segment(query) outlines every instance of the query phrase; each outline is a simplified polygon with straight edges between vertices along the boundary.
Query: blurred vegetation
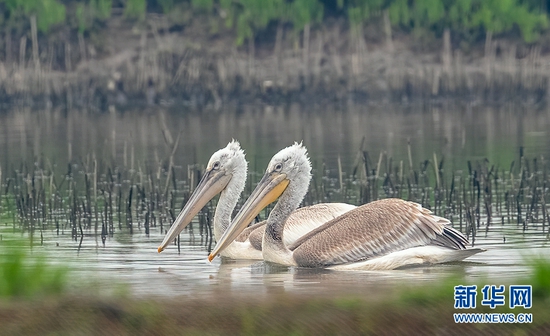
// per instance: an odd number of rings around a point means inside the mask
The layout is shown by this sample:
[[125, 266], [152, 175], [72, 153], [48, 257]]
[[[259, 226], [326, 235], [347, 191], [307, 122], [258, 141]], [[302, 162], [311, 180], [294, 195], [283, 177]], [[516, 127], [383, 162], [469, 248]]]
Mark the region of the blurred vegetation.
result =
[[[493, 309], [480, 305], [481, 296], [475, 309], [463, 310], [454, 309], [453, 286], [469, 282], [460, 277], [427, 284], [412, 284], [377, 292], [358, 293], [354, 295], [338, 293], [319, 293], [313, 296], [294, 293], [275, 292], [257, 297], [250, 295], [219, 291], [215, 295], [192, 298], [168, 298], [156, 301], [146, 298], [117, 297], [116, 299], [96, 296], [61, 297], [56, 299], [10, 304], [4, 304], [0, 300], [0, 334], [34, 335], [39, 334], [102, 334], [223, 335], [232, 334], [255, 335], [303, 335], [370, 334], [399, 335], [422, 334], [471, 334], [540, 335], [547, 334], [550, 329], [550, 293], [547, 288], [541, 292], [537, 278], [541, 270], [550, 268], [550, 261], [538, 260], [533, 266], [533, 276], [511, 284], [533, 284], [533, 307], [529, 309], [519, 308], [510, 309], [507, 304]], [[454, 323], [453, 313], [532, 313], [534, 322], [523, 324], [496, 323], [490, 324]], [[479, 287], [496, 282], [475, 280]]]
[[3, 31], [16, 29], [21, 29], [29, 25], [29, 18], [36, 15], [38, 30], [43, 33], [47, 33], [53, 25], [64, 23], [66, 15], [66, 6], [62, 3], [56, 0], [0, 0], [0, 7], [4, 15], [0, 19], [0, 23]]
[[[354, 26], [380, 22], [385, 14], [389, 15], [392, 28], [419, 36], [441, 37], [444, 30], [449, 29], [453, 37], [470, 43], [484, 39], [487, 34], [519, 34], [525, 43], [534, 42], [548, 26], [549, 5], [547, 0], [338, 0], [190, 0], [0, 0], [0, 8], [4, 14], [0, 19], [0, 33], [13, 34], [17, 37], [27, 34], [30, 28], [30, 18], [36, 16], [38, 31], [43, 35], [68, 38], [70, 32], [87, 33], [102, 29], [104, 23], [114, 15], [120, 15], [130, 21], [144, 21], [148, 14], [163, 14], [172, 25], [184, 25], [195, 19], [210, 23], [210, 34], [218, 34], [223, 27], [234, 33], [237, 46], [262, 33], [271, 26], [277, 25], [292, 29], [297, 35], [312, 26], [337, 19]], [[59, 30], [64, 33], [55, 35]]]
[[97, 21], [103, 21], [109, 19], [111, 16], [112, 0], [89, 0], [91, 1], [77, 3], [74, 9], [75, 13], [76, 23], [78, 31], [82, 33], [91, 29]]
[[67, 284], [68, 269], [64, 267], [51, 265], [47, 261], [46, 257], [35, 251], [31, 251], [28, 244], [21, 241], [14, 241], [0, 240], [0, 297], [9, 298], [26, 298], [57, 295], [61, 294], [64, 290]]
[[550, 301], [550, 261], [543, 258], [538, 258], [533, 261], [533, 271], [532, 276], [528, 284], [532, 284], [533, 288], [533, 292], [534, 300], [539, 299]]

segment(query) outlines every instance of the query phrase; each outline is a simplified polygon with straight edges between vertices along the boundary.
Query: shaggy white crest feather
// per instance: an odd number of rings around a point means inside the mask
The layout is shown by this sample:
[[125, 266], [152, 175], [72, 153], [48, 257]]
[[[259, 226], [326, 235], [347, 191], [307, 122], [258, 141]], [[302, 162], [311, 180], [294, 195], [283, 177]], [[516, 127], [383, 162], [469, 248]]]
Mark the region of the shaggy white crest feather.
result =
[[[308, 174], [307, 178], [309, 179], [311, 172], [311, 165], [306, 146], [303, 146], [302, 142], [299, 143], [295, 142], [294, 144], [283, 149], [273, 156], [266, 170], [267, 171], [273, 171], [278, 163], [283, 163], [283, 172], [287, 173], [299, 173], [303, 174], [305, 170]], [[296, 168], [299, 171], [295, 171]]]
[[[242, 169], [243, 164], [245, 167], [245, 177], [246, 175], [247, 167], [244, 150], [240, 148], [240, 143], [235, 140], [231, 140], [226, 147], [219, 150], [214, 153], [211, 157], [207, 165], [207, 169], [211, 169], [213, 165], [217, 162], [223, 162], [225, 169], [230, 172], [234, 172], [236, 168], [237, 169]], [[240, 160], [233, 160], [237, 158]]]

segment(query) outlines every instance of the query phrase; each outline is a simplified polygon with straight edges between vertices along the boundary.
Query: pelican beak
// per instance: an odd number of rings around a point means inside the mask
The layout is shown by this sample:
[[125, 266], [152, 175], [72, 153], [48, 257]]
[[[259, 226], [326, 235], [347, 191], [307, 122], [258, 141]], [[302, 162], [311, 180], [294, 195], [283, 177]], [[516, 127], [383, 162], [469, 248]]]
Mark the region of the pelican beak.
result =
[[181, 232], [191, 221], [196, 214], [215, 196], [225, 189], [231, 178], [231, 175], [227, 175], [223, 171], [213, 170], [207, 170], [200, 181], [198, 185], [190, 197], [188, 201], [175, 220], [160, 246], [157, 248], [159, 253], [163, 251]]
[[213, 258], [234, 241], [239, 234], [248, 226], [259, 213], [263, 209], [268, 205], [276, 200], [286, 189], [289, 183], [286, 174], [276, 173], [266, 173], [250, 196], [216, 245], [214, 249], [207, 258], [211, 262]]

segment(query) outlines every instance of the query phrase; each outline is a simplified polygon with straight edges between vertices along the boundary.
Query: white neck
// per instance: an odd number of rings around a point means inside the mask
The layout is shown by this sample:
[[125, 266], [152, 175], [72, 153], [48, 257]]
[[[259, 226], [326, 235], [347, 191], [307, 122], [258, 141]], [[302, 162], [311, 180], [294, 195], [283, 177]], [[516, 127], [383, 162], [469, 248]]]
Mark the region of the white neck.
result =
[[285, 245], [283, 241], [283, 234], [286, 221], [293, 211], [297, 209], [307, 192], [310, 178], [309, 174], [299, 176], [296, 180], [290, 182], [288, 186], [279, 199], [272, 211], [271, 211], [267, 220], [266, 230], [263, 239], [263, 246], [262, 248], [264, 260], [286, 265], [294, 265], [295, 263], [292, 257], [292, 253]]
[[240, 169], [235, 169], [233, 176], [225, 189], [221, 192], [216, 209], [214, 217], [214, 236], [217, 241], [219, 240], [231, 222], [231, 216], [236, 205], [245, 186], [246, 182], [247, 169], [246, 162], [243, 157], [243, 164]]

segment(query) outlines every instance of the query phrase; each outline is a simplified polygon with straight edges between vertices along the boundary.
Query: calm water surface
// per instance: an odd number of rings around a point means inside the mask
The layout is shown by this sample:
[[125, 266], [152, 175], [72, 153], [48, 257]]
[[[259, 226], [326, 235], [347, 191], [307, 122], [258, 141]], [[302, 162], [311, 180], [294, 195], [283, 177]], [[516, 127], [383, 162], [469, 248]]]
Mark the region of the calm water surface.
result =
[[[181, 137], [173, 160], [180, 173], [195, 163], [204, 165], [212, 153], [235, 137], [246, 151], [253, 177], [258, 178], [274, 153], [295, 141], [302, 141], [309, 149], [316, 175], [328, 168], [334, 172], [340, 157], [343, 172], [352, 172], [359, 149], [365, 150], [376, 159], [382, 150], [395, 160], [408, 160], [407, 144], [409, 140], [414, 163], [437, 156], [445, 158], [445, 166], [450, 170], [465, 169], [467, 160], [487, 159], [503, 168], [518, 157], [520, 146], [528, 157], [550, 157], [550, 112], [519, 107], [425, 106], [356, 106], [343, 109], [293, 106], [282, 108], [261, 106], [225, 109], [221, 111], [195, 111], [183, 108], [167, 110], [160, 108], [133, 111], [100, 113], [88, 111], [40, 111], [14, 109], [0, 113], [0, 168], [5, 176], [25, 164], [49, 165], [58, 174], [65, 173], [67, 161], [76, 164], [95, 157], [104, 164], [133, 169], [155, 165], [169, 156], [176, 138]], [[162, 296], [181, 295], [194, 296], [223, 291], [260, 295], [274, 291], [308, 293], [332, 291], [354, 292], [408, 283], [422, 283], [439, 280], [453, 274], [459, 274], [469, 280], [482, 279], [506, 282], [528, 275], [525, 258], [534, 255], [548, 255], [550, 251], [548, 228], [543, 232], [540, 227], [529, 227], [525, 232], [512, 223], [501, 224], [501, 217], [495, 217], [487, 235], [483, 228], [476, 238], [475, 244], [488, 250], [461, 263], [382, 272], [338, 272], [276, 267], [262, 262], [207, 260], [207, 249], [197, 233], [183, 232], [180, 253], [174, 245], [161, 254], [155, 252], [163, 237], [159, 229], [152, 229], [149, 237], [139, 230], [133, 234], [118, 232], [103, 245], [99, 238], [87, 234], [80, 247], [68, 234], [58, 236], [53, 232], [45, 232], [44, 250], [56, 257], [57, 262], [68, 263], [79, 279], [95, 282], [106, 293], [116, 289], [115, 283], [124, 283], [131, 294]]]
[[[0, 112], [0, 143], [1, 165], [3, 169], [16, 167], [22, 162], [44, 160], [61, 165], [68, 161], [77, 162], [91, 156], [116, 164], [131, 167], [154, 162], [167, 157], [173, 148], [169, 144], [181, 135], [175, 158], [176, 165], [205, 164], [212, 153], [234, 138], [240, 141], [247, 154], [252, 170], [262, 172], [273, 154], [296, 141], [302, 141], [307, 146], [314, 164], [335, 167], [339, 156], [345, 172], [351, 168], [360, 149], [366, 150], [375, 160], [382, 150], [395, 160], [408, 160], [407, 144], [410, 140], [412, 156], [415, 163], [432, 158], [434, 153], [446, 159], [446, 167], [456, 169], [466, 168], [466, 160], [486, 158], [497, 164], [508, 164], [519, 155], [519, 148], [523, 147], [526, 156], [550, 156], [550, 111], [529, 109], [520, 106], [490, 107], [453, 106], [367, 106], [340, 109], [325, 107], [309, 107], [291, 106], [286, 108], [256, 107], [229, 108], [218, 111], [197, 111], [184, 108], [166, 110], [159, 108], [109, 113], [75, 110], [34, 111], [26, 109], [16, 109]], [[59, 167], [61, 173], [67, 167]]]

